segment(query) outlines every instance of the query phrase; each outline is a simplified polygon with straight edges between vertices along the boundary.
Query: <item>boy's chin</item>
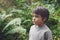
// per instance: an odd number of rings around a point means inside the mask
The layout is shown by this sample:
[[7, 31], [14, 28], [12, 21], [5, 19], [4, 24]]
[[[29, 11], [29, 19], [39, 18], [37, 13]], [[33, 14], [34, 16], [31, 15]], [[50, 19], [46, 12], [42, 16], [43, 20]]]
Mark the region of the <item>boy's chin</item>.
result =
[[32, 23], [35, 25], [42, 26], [41, 24]]
[[33, 22], [34, 25], [37, 23]]
[[34, 25], [38, 25], [39, 24], [33, 23]]

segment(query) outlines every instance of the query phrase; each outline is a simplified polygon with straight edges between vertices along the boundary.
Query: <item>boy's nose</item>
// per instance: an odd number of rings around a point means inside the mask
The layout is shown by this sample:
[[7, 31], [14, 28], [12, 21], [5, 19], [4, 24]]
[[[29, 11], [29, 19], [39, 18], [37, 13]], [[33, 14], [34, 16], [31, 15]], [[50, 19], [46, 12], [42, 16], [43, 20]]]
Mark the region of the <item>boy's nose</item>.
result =
[[35, 17], [33, 17], [33, 21], [35, 21]]

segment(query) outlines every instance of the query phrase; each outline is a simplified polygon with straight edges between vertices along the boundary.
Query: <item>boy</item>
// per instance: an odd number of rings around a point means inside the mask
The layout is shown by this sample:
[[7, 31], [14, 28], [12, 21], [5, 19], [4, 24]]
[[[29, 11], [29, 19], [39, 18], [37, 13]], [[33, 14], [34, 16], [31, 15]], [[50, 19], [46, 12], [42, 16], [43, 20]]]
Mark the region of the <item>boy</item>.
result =
[[49, 11], [45, 8], [41, 6], [37, 7], [37, 8], [33, 10], [32, 17], [33, 15], [32, 20], [34, 24], [35, 25], [31, 26], [29, 34], [29, 40], [54, 40], [52, 38], [52, 34], [51, 30], [46, 26], [48, 25], [45, 25], [45, 22], [48, 20], [49, 16]]

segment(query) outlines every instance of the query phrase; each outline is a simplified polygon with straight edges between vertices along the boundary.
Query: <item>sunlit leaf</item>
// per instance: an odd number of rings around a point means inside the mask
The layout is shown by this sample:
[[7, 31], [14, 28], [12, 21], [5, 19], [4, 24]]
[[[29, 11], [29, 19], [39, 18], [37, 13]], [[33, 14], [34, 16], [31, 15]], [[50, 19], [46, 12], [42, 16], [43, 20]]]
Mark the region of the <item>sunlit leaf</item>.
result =
[[19, 33], [25, 34], [26, 33], [26, 29], [25, 29], [22, 27], [17, 27], [7, 32], [6, 34], [10, 34]]
[[1, 31], [3, 31], [8, 27], [10, 26], [8, 25], [19, 25], [19, 27], [21, 23], [21, 19], [20, 18], [16, 18], [12, 20], [4, 27], [5, 28]]

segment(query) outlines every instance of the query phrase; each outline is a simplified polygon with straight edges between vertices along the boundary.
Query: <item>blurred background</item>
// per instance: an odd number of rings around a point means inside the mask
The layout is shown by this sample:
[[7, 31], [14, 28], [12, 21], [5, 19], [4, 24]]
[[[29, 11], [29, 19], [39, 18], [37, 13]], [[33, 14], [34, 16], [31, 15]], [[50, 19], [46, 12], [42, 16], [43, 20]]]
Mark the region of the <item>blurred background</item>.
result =
[[42, 5], [43, 6], [47, 8], [49, 10], [50, 14], [49, 19], [46, 24], [48, 25], [51, 30], [53, 34], [53, 39], [56, 40], [60, 40], [60, 0], [0, 0], [0, 40], [28, 40], [29, 38], [29, 31], [32, 24], [33, 26], [32, 19], [32, 15], [31, 17], [32, 10], [38, 6]]

